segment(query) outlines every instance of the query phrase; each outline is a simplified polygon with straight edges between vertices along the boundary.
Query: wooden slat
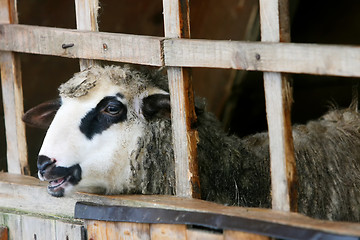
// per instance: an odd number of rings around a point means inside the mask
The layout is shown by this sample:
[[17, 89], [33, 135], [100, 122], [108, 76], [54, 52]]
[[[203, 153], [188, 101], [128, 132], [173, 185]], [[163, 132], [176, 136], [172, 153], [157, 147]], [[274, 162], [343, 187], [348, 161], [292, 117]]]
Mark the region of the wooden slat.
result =
[[[151, 239], [154, 240], [166, 240], [170, 239], [175, 240], [186, 240], [186, 225], [176, 224], [151, 224], [150, 227], [150, 231]], [[188, 238], [191, 239], [193, 238]]]
[[271, 238], [269, 237], [255, 234], [242, 232], [229, 230], [225, 230], [227, 231], [224, 231], [224, 240], [270, 240]]
[[0, 225], [4, 225], [8, 227], [9, 231], [9, 236], [5, 240], [32, 239], [64, 239], [62, 240], [71, 239], [76, 239], [83, 240], [83, 221], [70, 221], [70, 219], [64, 219], [48, 217], [34, 214], [33, 216], [27, 213], [16, 212], [12, 213], [8, 210], [8, 212], [4, 212], [0, 211]]
[[120, 222], [115, 222], [93, 221], [86, 221], [87, 229], [87, 233], [88, 239], [99, 240], [125, 239], [140, 240], [150, 240], [150, 228], [149, 224], [130, 223]]
[[[168, 74], [171, 105], [171, 115], [175, 164], [176, 186], [176, 195], [184, 197], [189, 197], [200, 198], [200, 187], [196, 157], [197, 155], [197, 131], [192, 127], [196, 121], [196, 116], [194, 108], [194, 100], [192, 84], [191, 80], [190, 69], [184, 68], [171, 67], [167, 69]], [[163, 0], [165, 37], [172, 38], [190, 38], [189, 8], [189, 4], [188, 0]]]
[[[164, 65], [169, 66], [227, 68], [254, 71], [263, 71], [297, 73], [325, 75], [360, 77], [360, 47], [351, 46], [287, 43], [227, 41], [221, 40], [165, 39], [158, 37], [154, 37], [125, 34], [86, 32], [79, 32], [75, 30], [22, 25], [0, 25], [0, 50], [67, 57], [72, 58], [85, 58], [141, 64], [155, 66], [162, 66], [161, 42], [163, 41], [164, 49]], [[64, 50], [61, 44], [71, 44], [75, 46]]]
[[[0, 50], [59, 56], [71, 58], [81, 58], [114, 61], [157, 66], [162, 66], [161, 53], [160, 45], [162, 38], [155, 37], [121, 34], [80, 31], [67, 29], [53, 28], [24, 25], [6, 25], [0, 25]], [[75, 46], [64, 49], [62, 47], [63, 44], [69, 45], [73, 44]]]
[[[25, 126], [21, 119], [23, 112], [23, 97], [20, 61], [17, 55], [11, 52], [0, 52], [1, 85], [2, 90], [4, 110], [7, 145], [7, 166], [8, 172], [20, 174], [30, 174], [27, 159], [27, 150], [25, 134]], [[0, 0], [0, 23], [17, 23], [17, 18], [16, 1]]]
[[243, 70], [256, 71], [287, 72], [290, 73], [302, 73], [322, 75], [349, 76], [360, 77], [360, 48], [351, 46], [329, 45], [310, 44], [288, 43], [252, 42], [212, 40], [201, 40], [169, 39], [164, 41], [165, 66], [203, 67], [228, 68]]
[[[77, 28], [78, 30], [93, 31], [98, 31], [98, 25], [97, 20], [99, 4], [98, 0], [75, 0], [75, 6], [76, 18]], [[83, 70], [95, 64], [96, 64], [94, 60], [90, 59], [80, 59], [80, 70]]]
[[55, 221], [53, 220], [44, 219], [28, 216], [24, 218], [22, 218], [21, 232], [22, 230], [22, 239], [44, 239], [55, 240]]
[[74, 216], [74, 208], [77, 201], [91, 202], [97, 204], [119, 205], [133, 207], [143, 207], [189, 211], [203, 212], [221, 214], [228, 216], [242, 217], [248, 219], [257, 220], [265, 222], [281, 224], [285, 226], [295, 226], [299, 228], [310, 229], [327, 232], [327, 233], [360, 236], [360, 224], [354, 223], [335, 222], [315, 220], [296, 213], [288, 213], [276, 211], [269, 209], [245, 208], [224, 206], [217, 204], [196, 199], [181, 198], [172, 196], [129, 195], [113, 196], [87, 194], [83, 193], [76, 193], [72, 196], [60, 198], [51, 197], [47, 192], [46, 187], [47, 183], [40, 183], [39, 180], [33, 177], [4, 173], [0, 173], [0, 204], [1, 208], [14, 209], [31, 213], [73, 218]]
[[[279, 73], [274, 73], [264, 72], [264, 84], [269, 137], [270, 158], [272, 199], [272, 208], [277, 210], [290, 211], [297, 211], [297, 180], [291, 124], [290, 115], [292, 100], [292, 92], [289, 81], [286, 75]], [[288, 0], [260, 0], [261, 37], [262, 41], [269, 42], [290, 41], [290, 34], [288, 16]]]
[[[75, 208], [75, 217], [80, 219], [91, 220], [117, 222], [128, 222], [160, 224], [179, 224], [193, 226], [203, 226], [211, 229], [224, 230], [228, 230], [244, 232], [243, 236], [253, 237], [265, 239], [263, 236], [276, 237], [282, 239], [311, 239], [315, 236], [319, 239], [336, 239], [340, 237], [339, 235], [330, 234], [326, 232], [312, 229], [300, 228], [301, 227], [280, 224], [273, 222], [268, 222], [261, 219], [252, 219], [222, 214], [217, 214], [210, 212], [205, 212], [181, 210], [164, 209], [154, 208], [134, 207], [107, 205], [99, 205], [91, 203], [78, 202]], [[358, 236], [344, 235], [350, 240], [358, 240]], [[229, 238], [242, 235], [240, 234], [233, 234], [229, 232]], [[261, 235], [260, 238], [256, 235]]]
[[223, 234], [218, 233], [214, 233], [207, 231], [200, 230], [194, 229], [187, 229], [186, 233], [187, 239], [192, 240], [224, 240], [224, 238]]
[[12, 240], [21, 239], [23, 235], [22, 232], [22, 216], [20, 215], [9, 213], [4, 213], [0, 212], [0, 224], [4, 225], [8, 227], [10, 231], [8, 233], [8, 240]]

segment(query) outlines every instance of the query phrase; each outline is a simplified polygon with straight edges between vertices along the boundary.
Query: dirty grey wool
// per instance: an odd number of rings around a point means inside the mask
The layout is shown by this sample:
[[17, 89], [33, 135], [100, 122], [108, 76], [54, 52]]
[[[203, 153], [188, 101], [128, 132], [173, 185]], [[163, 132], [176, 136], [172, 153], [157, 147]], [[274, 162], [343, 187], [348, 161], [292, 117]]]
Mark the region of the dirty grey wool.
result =
[[[350, 109], [340, 110], [334, 109], [316, 121], [311, 121], [305, 125], [294, 126], [293, 131], [295, 153], [298, 177], [298, 208], [299, 212], [315, 218], [342, 221], [360, 221], [360, 117], [358, 113]], [[198, 157], [201, 182], [201, 192], [203, 198], [225, 204], [252, 207], [271, 207], [269, 148], [268, 133], [259, 133], [240, 139], [234, 136], [228, 136], [221, 128], [220, 124], [209, 113], [199, 115], [199, 126], [200, 142], [198, 146]]]

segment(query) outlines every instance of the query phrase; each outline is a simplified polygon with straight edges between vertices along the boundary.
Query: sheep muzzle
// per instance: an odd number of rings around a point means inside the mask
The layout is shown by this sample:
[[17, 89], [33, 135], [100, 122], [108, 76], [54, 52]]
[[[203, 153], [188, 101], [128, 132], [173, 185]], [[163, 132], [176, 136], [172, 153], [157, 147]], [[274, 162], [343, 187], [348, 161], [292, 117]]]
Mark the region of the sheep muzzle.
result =
[[65, 190], [66, 187], [73, 186], [79, 183], [81, 179], [81, 168], [79, 164], [74, 165], [70, 167], [66, 167], [56, 166], [55, 163], [56, 161], [49, 159], [47, 161], [43, 161], [48, 157], [43, 156], [39, 156], [38, 165], [39, 170], [38, 172], [39, 178], [43, 181], [49, 181], [48, 190], [49, 194], [56, 197], [60, 197], [64, 196]]

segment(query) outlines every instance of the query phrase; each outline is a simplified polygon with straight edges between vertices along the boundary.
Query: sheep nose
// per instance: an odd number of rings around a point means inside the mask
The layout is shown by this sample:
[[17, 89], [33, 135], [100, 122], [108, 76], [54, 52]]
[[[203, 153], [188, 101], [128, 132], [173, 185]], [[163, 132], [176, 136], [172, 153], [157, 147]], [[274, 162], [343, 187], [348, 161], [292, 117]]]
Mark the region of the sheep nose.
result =
[[38, 156], [37, 165], [39, 171], [42, 176], [45, 172], [45, 169], [49, 167], [51, 165], [55, 163], [55, 160], [43, 155], [39, 155], [41, 156]]

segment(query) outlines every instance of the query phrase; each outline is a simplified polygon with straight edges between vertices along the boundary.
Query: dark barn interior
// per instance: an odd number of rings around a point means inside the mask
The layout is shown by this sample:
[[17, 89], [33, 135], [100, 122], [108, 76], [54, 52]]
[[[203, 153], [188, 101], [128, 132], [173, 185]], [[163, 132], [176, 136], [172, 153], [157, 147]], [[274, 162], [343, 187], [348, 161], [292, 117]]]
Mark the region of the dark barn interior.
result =
[[[195, 91], [197, 95], [207, 98], [208, 102], [208, 109], [216, 114], [224, 122], [224, 126], [230, 132], [242, 136], [253, 133], [266, 130], [265, 103], [261, 72], [247, 72], [219, 69], [193, 69], [193, 82]], [[360, 8], [360, 2], [352, 0], [339, 1], [331, 0], [320, 0], [316, 1], [306, 0], [299, 1], [293, 0], [290, 7], [292, 20], [291, 33], [292, 42], [301, 43], [314, 43], [360, 45], [360, 16], [357, 12]], [[191, 9], [191, 38], [233, 40], [259, 40], [258, 0], [226, 0], [220, 1], [210, 0], [206, 1], [197, 0], [190, 1]], [[302, 123], [318, 117], [334, 104], [340, 107], [346, 107], [350, 105], [353, 85], [358, 79], [348, 78], [301, 75], [293, 75], [294, 101], [292, 112], [292, 123]], [[58, 85], [65, 81], [79, 70], [78, 60], [39, 55], [21, 54], [21, 63], [24, 97], [24, 106], [26, 110], [46, 100], [56, 98]], [[99, 31], [146, 35], [163, 36], [162, 5], [161, 1], [102, 0], [99, 19]], [[57, 5], [53, 1], [23, 0], [18, 0], [19, 23], [24, 24], [65, 28], [76, 28], [75, 12], [73, 1], [63, 1]], [[46, 131], [27, 127], [27, 140], [29, 152], [29, 162], [31, 166], [31, 175], [36, 175], [36, 156]], [[4, 122], [0, 120], [0, 170], [6, 170], [6, 146]], [[1, 103], [0, 108], [0, 114], [3, 118], [3, 108]]]

